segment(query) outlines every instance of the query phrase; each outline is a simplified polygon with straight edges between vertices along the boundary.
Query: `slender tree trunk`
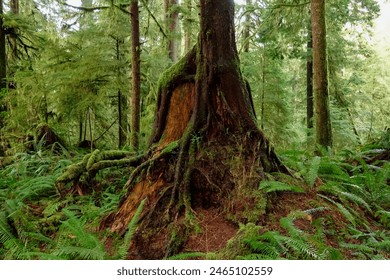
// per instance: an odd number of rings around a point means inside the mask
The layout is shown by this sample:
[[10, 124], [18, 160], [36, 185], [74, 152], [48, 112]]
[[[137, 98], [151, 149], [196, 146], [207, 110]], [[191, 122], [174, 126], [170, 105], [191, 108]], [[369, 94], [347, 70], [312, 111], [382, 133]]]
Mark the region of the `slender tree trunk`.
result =
[[[18, 59], [17, 37], [17, 31], [14, 27], [13, 29], [10, 33], [10, 45], [12, 57], [14, 60]], [[12, 14], [17, 15], [19, 15], [19, 0], [11, 0], [10, 3], [10, 7]]]
[[[4, 118], [2, 112], [6, 111], [7, 109], [5, 104], [3, 104], [3, 92], [1, 92], [7, 88], [6, 78], [7, 76], [7, 69], [6, 48], [6, 44], [5, 31], [3, 25], [3, 21], [2, 17], [3, 13], [3, 0], [0, 0], [0, 129], [3, 128], [4, 124]], [[0, 144], [0, 156], [3, 156], [5, 151], [5, 147], [3, 147], [3, 144]], [[3, 143], [2, 139], [0, 139], [1, 141], [0, 142]], [[0, 137], [2, 137], [1, 134]]]
[[3, 0], [0, 0], [0, 90], [6, 88], [7, 84], [5, 80], [6, 78], [7, 73], [6, 69], [7, 65], [6, 54], [6, 44], [5, 31], [4, 29], [2, 16], [3, 14]]
[[78, 141], [79, 145], [83, 140], [83, 121], [82, 114], [80, 114], [79, 121], [79, 143]]
[[131, 36], [132, 38], [132, 89], [130, 101], [131, 118], [130, 122], [131, 138], [131, 146], [136, 150], [138, 150], [139, 146], [140, 122], [141, 86], [140, 55], [141, 50], [140, 47], [140, 42], [139, 19], [139, 11], [138, 0], [132, 0], [130, 7], [131, 20], [132, 32]]
[[179, 33], [178, 8], [178, 0], [164, 0], [165, 16], [165, 21], [168, 32], [167, 31], [168, 38], [168, 42], [167, 47], [168, 51], [168, 55], [171, 60], [176, 63], [178, 60], [179, 41], [178, 38]]
[[184, 52], [185, 54], [189, 52], [191, 48], [191, 40], [192, 20], [192, 0], [185, 0], [185, 4], [187, 11], [187, 13], [184, 22]]
[[[126, 111], [125, 108], [127, 103], [125, 97], [120, 89], [119, 88], [117, 92], [118, 112], [118, 148], [122, 148], [126, 143], [127, 139], [126, 131], [127, 125]], [[117, 39], [116, 40], [116, 58], [119, 65], [122, 60], [121, 54], [121, 50], [120, 48], [123, 43], [123, 40]], [[120, 66], [118, 66], [117, 73], [117, 78], [119, 82], [121, 75]]]
[[314, 85], [314, 96], [316, 120], [316, 144], [327, 149], [332, 148], [332, 137], [329, 102], [328, 84], [327, 63], [326, 29], [325, 14], [325, 0], [311, 0], [311, 18], [313, 42], [313, 63]]
[[312, 49], [313, 47], [312, 34], [311, 25], [309, 25], [308, 32], [307, 52], [306, 73], [306, 93], [307, 101], [306, 114], [307, 120], [308, 136], [311, 136], [312, 132], [314, 116], [313, 92], [313, 53]]
[[249, 41], [250, 36], [251, 20], [251, 19], [249, 11], [250, 6], [251, 8], [252, 2], [251, 0], [246, 0], [246, 7], [247, 7], [245, 19], [244, 34], [244, 42], [243, 51], [245, 52], [249, 52], [250, 44], [250, 39]]
[[[265, 118], [265, 87], [266, 83], [265, 76], [266, 72], [265, 71], [265, 53], [263, 53], [262, 56], [262, 85], [261, 104], [261, 129], [264, 130]], [[265, 52], [265, 47], [264, 50]]]

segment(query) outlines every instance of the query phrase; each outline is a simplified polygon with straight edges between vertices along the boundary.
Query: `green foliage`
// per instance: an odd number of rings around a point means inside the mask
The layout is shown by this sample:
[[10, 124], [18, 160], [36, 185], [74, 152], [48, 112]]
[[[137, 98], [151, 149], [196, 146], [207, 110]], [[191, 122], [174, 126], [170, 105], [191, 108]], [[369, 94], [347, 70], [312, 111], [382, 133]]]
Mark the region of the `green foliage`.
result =
[[278, 191], [288, 191], [301, 193], [304, 192], [304, 188], [303, 190], [302, 188], [297, 186], [289, 185], [285, 183], [277, 181], [262, 181], [260, 184], [259, 188], [267, 193]]
[[128, 226], [127, 232], [124, 237], [122, 245], [119, 247], [118, 252], [118, 258], [124, 260], [126, 259], [131, 242], [132, 238], [134, 234], [141, 214], [146, 200], [144, 200], [146, 199], [142, 200], [135, 213]]
[[[56, 192], [55, 181], [72, 162], [59, 157], [55, 157], [51, 154], [40, 153], [38, 154], [20, 154], [16, 156], [17, 160], [0, 171], [0, 259], [111, 259], [120, 257], [111, 255], [106, 251], [101, 235], [94, 232], [102, 218], [110, 212], [115, 210], [123, 193], [124, 180], [119, 179], [126, 171], [121, 175], [120, 169], [109, 173], [102, 174], [101, 183], [104, 190], [100, 192], [94, 192], [87, 196], [75, 197], [71, 195], [63, 196]], [[136, 227], [142, 206], [141, 204], [139, 209], [129, 225], [129, 230], [123, 240], [119, 236], [115, 244], [122, 244], [116, 248], [112, 248], [113, 252], [123, 252], [128, 250], [132, 235]], [[113, 174], [119, 177], [116, 181], [105, 179], [104, 175], [109, 176]], [[115, 153], [118, 157], [120, 153]]]

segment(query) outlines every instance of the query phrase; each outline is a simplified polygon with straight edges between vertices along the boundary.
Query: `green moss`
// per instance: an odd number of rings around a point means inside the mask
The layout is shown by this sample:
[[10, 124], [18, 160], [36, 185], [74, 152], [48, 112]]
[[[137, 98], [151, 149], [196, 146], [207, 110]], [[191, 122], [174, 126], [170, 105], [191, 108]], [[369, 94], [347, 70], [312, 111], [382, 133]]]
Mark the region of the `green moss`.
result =
[[100, 150], [96, 149], [91, 155], [88, 160], [87, 164], [86, 165], [86, 169], [89, 170], [90, 170], [94, 163], [98, 162], [100, 159]]
[[118, 150], [112, 150], [108, 151], [105, 151], [101, 152], [101, 159], [104, 160], [110, 160], [121, 159], [125, 157], [132, 156], [134, 155], [134, 152]]
[[158, 82], [158, 92], [161, 92], [162, 89], [166, 89], [171, 87], [173, 85], [178, 81], [193, 80], [193, 76], [190, 72], [189, 74], [188, 68], [190, 63], [189, 62], [190, 59], [193, 54], [193, 52], [189, 52], [188, 54], [181, 59], [175, 64], [162, 73]]
[[63, 174], [57, 178], [56, 182], [59, 183], [63, 182], [67, 182], [78, 179], [82, 174], [84, 171], [85, 166], [84, 166], [83, 162], [79, 162], [81, 163], [74, 164], [69, 166]]
[[170, 143], [167, 146], [166, 145], [162, 151], [162, 154], [167, 154], [171, 153], [176, 149], [179, 147], [179, 141], [174, 141]]
[[252, 223], [246, 224], [241, 224], [239, 229], [236, 235], [228, 241], [226, 246], [222, 250], [217, 253], [217, 259], [235, 259], [239, 256], [247, 255], [251, 252], [249, 247], [247, 245], [246, 240], [255, 239], [259, 235], [261, 227], [256, 225]]
[[227, 218], [232, 221], [236, 223], [257, 223], [262, 215], [264, 215], [266, 211], [267, 201], [267, 197], [263, 190], [246, 188], [236, 188], [232, 194], [232, 198], [230, 201], [230, 207], [235, 211], [229, 211], [227, 214]]

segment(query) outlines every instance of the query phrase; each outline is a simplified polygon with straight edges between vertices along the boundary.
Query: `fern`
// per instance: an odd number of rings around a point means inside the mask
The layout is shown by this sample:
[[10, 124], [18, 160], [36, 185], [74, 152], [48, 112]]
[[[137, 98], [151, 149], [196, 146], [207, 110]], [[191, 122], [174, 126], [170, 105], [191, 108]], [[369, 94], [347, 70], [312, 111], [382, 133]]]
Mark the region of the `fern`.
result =
[[46, 176], [44, 177], [39, 177], [31, 179], [27, 179], [23, 181], [18, 189], [17, 199], [23, 201], [27, 199], [42, 198], [43, 196], [47, 196], [52, 195], [56, 193], [54, 188], [55, 180], [54, 176]]
[[197, 259], [202, 258], [203, 259], [207, 258], [207, 253], [199, 252], [185, 252], [187, 253], [183, 253], [172, 256], [166, 259], [169, 260], [186, 260]]
[[318, 176], [318, 171], [320, 166], [321, 160], [321, 158], [317, 156], [311, 160], [309, 167], [304, 176], [306, 181], [310, 186], [314, 186], [314, 184]]
[[4, 257], [6, 259], [20, 259], [22, 255], [25, 251], [25, 247], [23, 243], [19, 239], [12, 231], [11, 227], [8, 224], [6, 217], [3, 215], [1, 215], [0, 220], [0, 243], [7, 251]]
[[131, 242], [133, 236], [137, 227], [138, 222], [145, 202], [147, 200], [143, 199], [145, 200], [142, 200], [135, 213], [128, 226], [128, 228], [127, 232], [124, 237], [123, 244], [119, 247], [118, 252], [118, 258], [123, 260], [126, 259]]
[[292, 192], [303, 193], [304, 191], [304, 189], [300, 188], [301, 187], [286, 184], [282, 182], [274, 181], [264, 181], [260, 183], [259, 189], [263, 190], [267, 193], [279, 191], [288, 191]]
[[295, 252], [295, 254], [300, 260], [301, 258], [308, 259], [320, 259], [320, 257], [316, 249], [308, 242], [307, 241], [289, 237], [284, 236], [280, 236], [279, 239], [284, 243], [286, 247]]
[[93, 234], [87, 231], [85, 227], [85, 220], [79, 218], [71, 211], [67, 209], [64, 209], [64, 214], [69, 218], [63, 222], [60, 228], [60, 235], [57, 241], [57, 248], [51, 253], [56, 256], [61, 257], [68, 259], [77, 259], [100, 260], [107, 258], [107, 254], [105, 250], [104, 246], [98, 238]]

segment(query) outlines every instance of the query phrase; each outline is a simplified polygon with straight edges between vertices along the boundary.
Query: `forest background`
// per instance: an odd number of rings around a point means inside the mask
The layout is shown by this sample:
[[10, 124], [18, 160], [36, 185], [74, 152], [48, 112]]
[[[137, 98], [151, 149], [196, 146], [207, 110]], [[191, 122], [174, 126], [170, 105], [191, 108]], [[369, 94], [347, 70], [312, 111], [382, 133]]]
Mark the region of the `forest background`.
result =
[[[97, 229], [105, 217], [118, 208], [132, 169], [128, 165], [137, 156], [148, 150], [155, 114], [162, 73], [187, 53], [196, 42], [199, 30], [198, 1], [139, 1], [140, 79], [139, 127], [134, 123], [133, 80], [132, 28], [128, 1], [115, 0], [99, 1], [10, 0], [1, 2], [6, 59], [1, 64], [5, 78], [1, 90], [0, 259], [85, 259], [138, 258], [130, 251], [139, 216], [134, 215], [125, 234], [112, 237], [108, 232]], [[230, 216], [226, 211], [211, 213], [206, 211], [199, 214], [196, 228], [187, 240], [165, 258], [195, 258], [388, 259], [390, 252], [390, 167], [389, 162], [390, 134], [389, 130], [390, 110], [390, 4], [384, 1], [364, 0], [326, 1], [329, 102], [333, 141], [331, 149], [317, 146], [315, 141], [316, 127], [308, 122], [308, 65], [313, 55], [309, 43], [310, 2], [290, 0], [248, 1], [236, 1], [235, 12], [236, 41], [243, 75], [250, 86], [259, 127], [271, 142], [280, 158], [303, 183], [292, 181], [273, 175], [260, 183], [258, 190], [269, 195], [274, 207], [267, 206], [268, 219], [259, 223], [258, 216], [265, 202], [252, 192], [249, 199], [259, 199], [258, 205], [252, 209], [244, 209], [240, 218]], [[77, 178], [69, 176], [69, 170], [85, 161], [85, 169], [105, 160], [93, 170], [82, 171]]]

